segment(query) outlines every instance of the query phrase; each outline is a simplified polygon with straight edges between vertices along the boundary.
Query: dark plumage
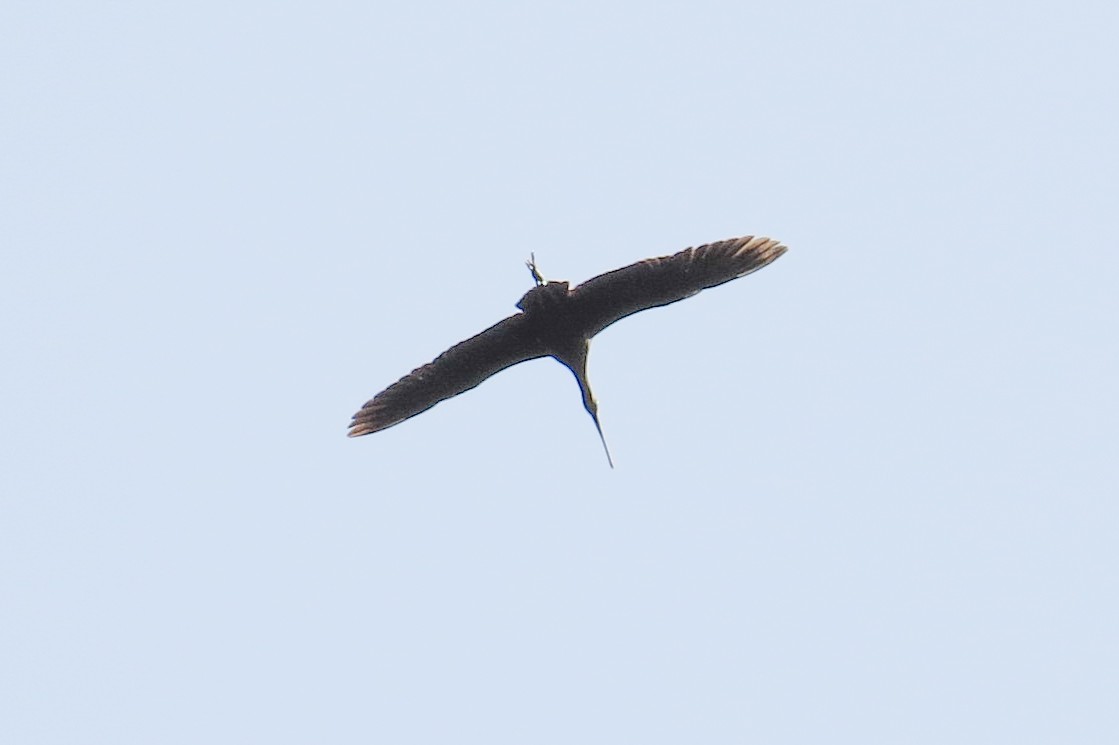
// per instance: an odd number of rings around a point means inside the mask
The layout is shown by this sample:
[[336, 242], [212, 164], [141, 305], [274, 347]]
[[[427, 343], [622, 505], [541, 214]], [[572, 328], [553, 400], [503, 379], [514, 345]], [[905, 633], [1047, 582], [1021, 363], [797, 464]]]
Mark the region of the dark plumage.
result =
[[492, 375], [520, 362], [552, 355], [572, 371], [580, 387], [585, 408], [592, 417], [612, 467], [612, 462], [597, 416], [597, 406], [587, 381], [586, 365], [590, 339], [612, 323], [640, 311], [676, 302], [764, 267], [786, 251], [786, 247], [768, 238], [748, 236], [687, 249], [671, 256], [649, 259], [593, 278], [570, 290], [568, 282], [545, 282], [531, 260], [528, 265], [537, 284], [516, 304], [521, 311], [447, 350], [430, 363], [413, 371], [368, 401], [354, 416], [348, 436], [354, 437], [380, 431], [425, 411], [438, 403], [473, 388]]

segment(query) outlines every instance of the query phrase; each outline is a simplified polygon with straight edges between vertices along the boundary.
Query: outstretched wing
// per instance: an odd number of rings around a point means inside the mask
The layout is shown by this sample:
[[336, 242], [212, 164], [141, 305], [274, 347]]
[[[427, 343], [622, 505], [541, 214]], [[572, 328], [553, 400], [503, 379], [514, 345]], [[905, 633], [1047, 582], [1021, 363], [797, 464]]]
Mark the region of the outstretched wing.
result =
[[592, 336], [618, 320], [643, 310], [669, 304], [689, 297], [704, 289], [722, 284], [757, 270], [772, 262], [787, 250], [785, 246], [770, 238], [747, 236], [687, 249], [673, 255], [645, 260], [595, 277], [577, 286], [571, 293], [573, 311], [585, 322], [588, 336]]
[[440, 402], [474, 388], [489, 377], [515, 364], [547, 355], [537, 342], [524, 332], [524, 314], [516, 314], [505, 319], [479, 334], [452, 347], [437, 357], [434, 361], [415, 370], [370, 400], [354, 415], [348, 435], [354, 437], [382, 430], [423, 412]]

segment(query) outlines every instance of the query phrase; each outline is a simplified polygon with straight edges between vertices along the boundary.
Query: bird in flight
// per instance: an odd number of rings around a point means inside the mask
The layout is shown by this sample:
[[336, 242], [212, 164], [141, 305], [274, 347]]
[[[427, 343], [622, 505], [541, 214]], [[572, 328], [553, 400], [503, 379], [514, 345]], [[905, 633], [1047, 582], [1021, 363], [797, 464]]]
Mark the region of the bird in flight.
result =
[[545, 281], [536, 268], [534, 256], [526, 263], [536, 283], [516, 305], [521, 311], [445, 351], [429, 364], [419, 367], [371, 399], [354, 416], [347, 435], [355, 437], [383, 430], [428, 410], [440, 402], [470, 390], [498, 372], [522, 362], [549, 355], [571, 369], [580, 388], [583, 404], [595, 424], [611, 468], [613, 464], [598, 418], [597, 405], [587, 379], [586, 370], [590, 339], [614, 322], [640, 311], [673, 303], [755, 271], [771, 263], [787, 250], [783, 244], [765, 237], [746, 236], [687, 249], [670, 256], [649, 259], [594, 277], [570, 290], [568, 281]]

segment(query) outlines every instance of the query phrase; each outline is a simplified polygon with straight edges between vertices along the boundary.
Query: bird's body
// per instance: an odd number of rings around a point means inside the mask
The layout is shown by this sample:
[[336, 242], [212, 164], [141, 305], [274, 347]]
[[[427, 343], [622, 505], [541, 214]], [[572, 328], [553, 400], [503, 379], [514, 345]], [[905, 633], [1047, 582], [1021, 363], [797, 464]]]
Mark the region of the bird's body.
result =
[[432, 362], [417, 369], [370, 400], [354, 415], [348, 436], [356, 437], [385, 429], [429, 409], [441, 401], [464, 392], [509, 366], [550, 355], [572, 370], [579, 385], [586, 410], [591, 415], [612, 465], [597, 415], [597, 406], [587, 381], [586, 365], [590, 339], [615, 321], [642, 310], [669, 304], [742, 276], [767, 265], [787, 250], [782, 244], [767, 238], [749, 236], [687, 249], [671, 256], [649, 259], [593, 278], [571, 290], [567, 282], [545, 282], [530, 260], [529, 265], [536, 283], [516, 305], [522, 311], [447, 350]]

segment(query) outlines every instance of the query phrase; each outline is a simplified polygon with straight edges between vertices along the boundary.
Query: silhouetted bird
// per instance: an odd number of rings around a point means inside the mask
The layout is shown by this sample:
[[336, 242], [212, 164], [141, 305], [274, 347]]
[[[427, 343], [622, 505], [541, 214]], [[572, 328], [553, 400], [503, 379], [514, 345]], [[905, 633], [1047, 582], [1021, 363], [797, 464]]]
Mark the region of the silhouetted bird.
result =
[[612, 461], [597, 415], [597, 406], [585, 374], [590, 339], [615, 321], [643, 310], [676, 302], [764, 267], [786, 252], [786, 247], [769, 238], [748, 236], [687, 249], [671, 256], [650, 259], [594, 277], [571, 290], [568, 282], [546, 282], [537, 270], [534, 257], [527, 263], [536, 284], [516, 305], [522, 312], [508, 317], [479, 334], [450, 348], [430, 363], [414, 370], [366, 403], [354, 416], [348, 435], [354, 437], [382, 430], [423, 412], [442, 401], [472, 389], [491, 376], [518, 363], [550, 355], [571, 369], [579, 385], [584, 405], [595, 424], [611, 467]]

